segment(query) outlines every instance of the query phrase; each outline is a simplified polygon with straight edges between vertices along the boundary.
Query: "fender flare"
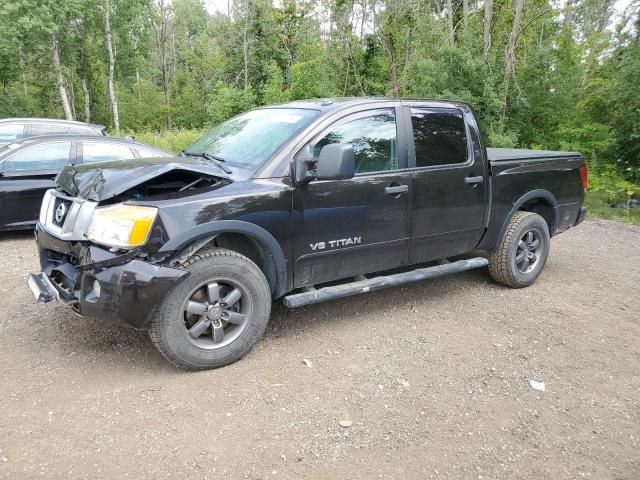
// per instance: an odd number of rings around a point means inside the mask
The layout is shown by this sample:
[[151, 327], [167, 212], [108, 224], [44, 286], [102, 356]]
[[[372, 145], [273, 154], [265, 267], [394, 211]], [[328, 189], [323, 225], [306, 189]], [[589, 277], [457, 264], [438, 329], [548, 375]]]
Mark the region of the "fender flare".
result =
[[506, 217], [501, 227], [494, 246], [494, 249], [498, 248], [507, 227], [515, 213], [526, 203], [531, 200], [540, 198], [545, 200], [552, 206], [553, 214], [550, 231], [550, 236], [553, 236], [558, 225], [559, 211], [558, 203], [556, 198], [552, 193], [547, 190], [541, 189], [537, 189], [528, 192], [522, 196], [516, 201]]
[[166, 242], [158, 251], [166, 253], [181, 250], [195, 241], [208, 237], [212, 239], [223, 233], [235, 233], [247, 235], [258, 242], [264, 249], [267, 257], [273, 264], [275, 276], [275, 285], [270, 285], [275, 297], [279, 297], [286, 293], [287, 287], [287, 262], [281, 247], [277, 240], [265, 229], [257, 225], [248, 222], [237, 220], [218, 220], [194, 227]]

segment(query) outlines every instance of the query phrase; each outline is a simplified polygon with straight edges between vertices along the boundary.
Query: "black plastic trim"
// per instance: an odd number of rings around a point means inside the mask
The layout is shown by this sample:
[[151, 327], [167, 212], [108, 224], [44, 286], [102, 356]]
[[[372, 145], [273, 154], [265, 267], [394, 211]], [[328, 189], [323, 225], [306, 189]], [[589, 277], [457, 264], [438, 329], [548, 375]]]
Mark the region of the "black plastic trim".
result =
[[179, 251], [198, 239], [209, 236], [214, 236], [224, 233], [234, 233], [245, 234], [255, 239], [264, 247], [270, 256], [275, 268], [276, 279], [276, 285], [271, 285], [272, 292], [276, 298], [282, 296], [287, 290], [287, 263], [283, 252], [278, 242], [268, 231], [257, 225], [239, 220], [220, 220], [199, 225], [170, 240], [161, 247], [159, 253]]

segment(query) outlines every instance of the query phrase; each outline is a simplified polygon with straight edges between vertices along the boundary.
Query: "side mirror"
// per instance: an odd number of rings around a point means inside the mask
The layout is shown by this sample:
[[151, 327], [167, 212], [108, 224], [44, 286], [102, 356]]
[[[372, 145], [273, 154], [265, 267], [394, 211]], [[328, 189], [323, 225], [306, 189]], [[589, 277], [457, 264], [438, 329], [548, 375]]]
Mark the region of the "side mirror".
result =
[[352, 144], [330, 144], [323, 147], [320, 152], [316, 174], [317, 180], [341, 180], [353, 178], [355, 174], [355, 156]]

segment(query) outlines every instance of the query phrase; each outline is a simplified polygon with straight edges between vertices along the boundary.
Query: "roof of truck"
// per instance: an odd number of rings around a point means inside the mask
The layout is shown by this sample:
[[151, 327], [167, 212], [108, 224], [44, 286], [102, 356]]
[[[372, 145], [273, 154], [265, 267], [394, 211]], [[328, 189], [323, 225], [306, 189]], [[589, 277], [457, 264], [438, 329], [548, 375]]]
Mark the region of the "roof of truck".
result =
[[259, 108], [299, 108], [316, 110], [324, 112], [345, 108], [350, 106], [389, 101], [400, 101], [409, 103], [416, 102], [423, 102], [431, 104], [434, 106], [469, 106], [464, 102], [451, 100], [439, 99], [411, 98], [383, 97], [331, 97], [327, 98], [323, 98], [299, 100], [285, 103], [265, 106]]
[[557, 151], [525, 149], [503, 148], [493, 148], [489, 147], [487, 150], [487, 156], [490, 161], [500, 161], [513, 160], [530, 159], [553, 158], [580, 157], [583, 156], [579, 152]]

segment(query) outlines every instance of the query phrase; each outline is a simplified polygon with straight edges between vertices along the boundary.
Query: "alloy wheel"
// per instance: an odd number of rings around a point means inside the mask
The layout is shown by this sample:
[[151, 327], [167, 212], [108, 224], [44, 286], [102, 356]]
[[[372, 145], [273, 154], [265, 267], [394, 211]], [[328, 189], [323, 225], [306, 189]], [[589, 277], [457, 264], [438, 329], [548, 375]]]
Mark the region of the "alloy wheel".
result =
[[206, 283], [194, 291], [184, 305], [182, 311], [186, 337], [189, 342], [205, 349], [216, 349], [226, 345], [238, 338], [248, 323], [247, 318], [248, 304], [246, 293], [241, 286], [228, 281], [219, 280]]
[[523, 274], [527, 274], [534, 270], [540, 260], [543, 246], [539, 232], [536, 230], [527, 230], [521, 237], [517, 245], [515, 261], [518, 271]]

